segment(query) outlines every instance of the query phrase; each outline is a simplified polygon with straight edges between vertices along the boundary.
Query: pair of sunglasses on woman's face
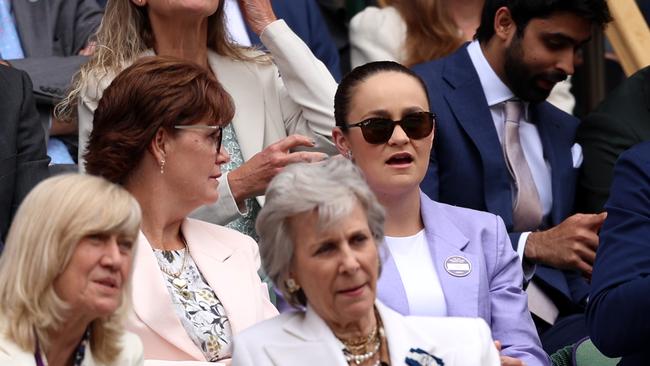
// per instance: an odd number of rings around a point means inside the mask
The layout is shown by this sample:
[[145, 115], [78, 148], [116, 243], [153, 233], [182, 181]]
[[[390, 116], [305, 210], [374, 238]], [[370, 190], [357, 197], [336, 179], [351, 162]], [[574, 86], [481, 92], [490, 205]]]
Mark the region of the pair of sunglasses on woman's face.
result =
[[366, 142], [373, 144], [382, 144], [389, 141], [394, 131], [396, 125], [399, 125], [410, 139], [421, 139], [430, 135], [434, 127], [435, 119], [435, 114], [430, 112], [416, 112], [405, 115], [400, 121], [395, 121], [388, 118], [378, 117], [373, 117], [357, 123], [349, 124], [344, 128], [350, 128], [359, 127]]

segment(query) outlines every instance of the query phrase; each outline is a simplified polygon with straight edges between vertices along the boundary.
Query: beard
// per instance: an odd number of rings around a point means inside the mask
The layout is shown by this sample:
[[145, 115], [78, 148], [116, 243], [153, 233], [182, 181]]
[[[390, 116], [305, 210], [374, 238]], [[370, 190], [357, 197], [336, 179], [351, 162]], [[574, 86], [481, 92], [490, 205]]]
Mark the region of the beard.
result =
[[505, 51], [504, 71], [508, 86], [516, 97], [524, 101], [534, 103], [538, 103], [547, 99], [552, 89], [543, 86], [553, 86], [557, 83], [566, 79], [568, 75], [561, 71], [552, 71], [536, 73], [531, 66], [524, 61], [524, 51], [519, 36], [515, 36], [510, 46]]

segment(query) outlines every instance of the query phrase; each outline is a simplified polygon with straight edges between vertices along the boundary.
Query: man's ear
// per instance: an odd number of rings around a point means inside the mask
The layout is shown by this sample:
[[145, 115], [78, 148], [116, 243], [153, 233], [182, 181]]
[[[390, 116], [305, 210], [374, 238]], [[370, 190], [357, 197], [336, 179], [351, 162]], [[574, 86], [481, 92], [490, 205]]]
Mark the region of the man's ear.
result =
[[334, 127], [332, 133], [332, 137], [337, 149], [341, 155], [345, 156], [349, 156], [350, 151], [351, 153], [349, 142], [346, 134], [342, 131], [340, 127]]
[[499, 8], [495, 14], [494, 23], [495, 36], [504, 42], [509, 44], [513, 37], [517, 31], [517, 27], [515, 22], [510, 11], [511, 10], [504, 6]]

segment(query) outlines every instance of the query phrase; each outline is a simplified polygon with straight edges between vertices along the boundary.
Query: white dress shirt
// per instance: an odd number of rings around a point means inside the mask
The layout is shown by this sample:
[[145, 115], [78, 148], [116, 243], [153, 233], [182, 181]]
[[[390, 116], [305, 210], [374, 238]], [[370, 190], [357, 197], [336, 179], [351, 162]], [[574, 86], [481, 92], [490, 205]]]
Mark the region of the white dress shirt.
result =
[[404, 287], [410, 310], [409, 315], [418, 316], [447, 316], [447, 309], [444, 294], [436, 270], [434, 266], [424, 230], [415, 235], [406, 237], [385, 237], [385, 241], [394, 260]]
[[[544, 158], [542, 142], [536, 125], [529, 122], [528, 103], [525, 103], [520, 123], [519, 133], [523, 152], [530, 169], [539, 195], [544, 218], [550, 213], [552, 206], [552, 195], [551, 166]], [[499, 140], [502, 146], [505, 132], [505, 113], [504, 102], [515, 97], [511, 90], [505, 85], [492, 68], [485, 57], [478, 41], [473, 41], [468, 47], [468, 53], [477, 73], [488, 104]], [[530, 232], [525, 232], [520, 236], [517, 249], [518, 255], [523, 260], [526, 241]], [[512, 191], [514, 200], [516, 193], [514, 185]]]
[[250, 47], [252, 44], [247, 31], [245, 21], [242, 13], [236, 0], [225, 0], [224, 8], [226, 23], [226, 28], [229, 34], [231, 41], [241, 46]]

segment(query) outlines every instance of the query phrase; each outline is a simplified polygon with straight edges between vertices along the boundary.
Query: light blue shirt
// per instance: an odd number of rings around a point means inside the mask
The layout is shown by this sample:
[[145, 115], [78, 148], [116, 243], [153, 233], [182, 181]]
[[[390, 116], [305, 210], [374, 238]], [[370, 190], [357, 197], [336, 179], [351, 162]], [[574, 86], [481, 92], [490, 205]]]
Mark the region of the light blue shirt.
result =
[[24, 58], [24, 55], [12, 12], [10, 0], [0, 0], [0, 58], [7, 60], [18, 59]]

